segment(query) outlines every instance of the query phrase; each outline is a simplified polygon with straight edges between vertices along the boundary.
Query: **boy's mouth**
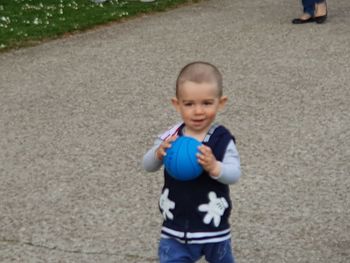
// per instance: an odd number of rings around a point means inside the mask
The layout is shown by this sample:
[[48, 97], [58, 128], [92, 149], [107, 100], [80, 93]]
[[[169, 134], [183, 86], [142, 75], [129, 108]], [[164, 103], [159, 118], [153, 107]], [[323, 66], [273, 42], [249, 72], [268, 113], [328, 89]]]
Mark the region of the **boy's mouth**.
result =
[[204, 122], [206, 120], [204, 119], [195, 119], [191, 121], [195, 124], [200, 124]]

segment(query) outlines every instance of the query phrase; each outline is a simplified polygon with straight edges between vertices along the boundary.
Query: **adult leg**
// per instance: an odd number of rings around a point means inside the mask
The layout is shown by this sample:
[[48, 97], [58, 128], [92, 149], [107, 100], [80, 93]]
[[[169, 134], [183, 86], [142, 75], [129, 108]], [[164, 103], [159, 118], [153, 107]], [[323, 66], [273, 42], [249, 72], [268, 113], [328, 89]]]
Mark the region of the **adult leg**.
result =
[[316, 0], [315, 8], [315, 12], [314, 17], [316, 22], [320, 24], [325, 22], [327, 18], [328, 12], [327, 8], [327, 4], [326, 0]]
[[303, 9], [304, 13], [309, 14], [311, 17], [314, 16], [316, 0], [302, 0]]
[[317, 0], [302, 0], [303, 10], [303, 14], [298, 18], [293, 19], [292, 22], [294, 24], [302, 24], [306, 23], [315, 22], [314, 18], [315, 6], [315, 1]]

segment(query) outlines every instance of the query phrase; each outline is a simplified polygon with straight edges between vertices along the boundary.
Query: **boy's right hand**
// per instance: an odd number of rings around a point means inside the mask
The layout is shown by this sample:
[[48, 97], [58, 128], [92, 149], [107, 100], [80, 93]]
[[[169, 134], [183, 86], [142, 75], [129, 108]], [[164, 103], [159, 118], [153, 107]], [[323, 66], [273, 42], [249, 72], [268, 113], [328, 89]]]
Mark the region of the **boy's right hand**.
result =
[[162, 161], [164, 156], [166, 155], [166, 150], [171, 147], [171, 143], [176, 140], [178, 136], [177, 135], [173, 135], [161, 143], [161, 144], [156, 151], [156, 158], [161, 161]]

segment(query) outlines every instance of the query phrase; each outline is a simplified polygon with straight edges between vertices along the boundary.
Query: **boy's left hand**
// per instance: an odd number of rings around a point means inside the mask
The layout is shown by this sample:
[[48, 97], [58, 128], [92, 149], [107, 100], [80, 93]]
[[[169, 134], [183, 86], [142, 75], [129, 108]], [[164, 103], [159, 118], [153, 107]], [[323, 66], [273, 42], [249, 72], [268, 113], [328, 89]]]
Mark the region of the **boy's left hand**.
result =
[[200, 153], [197, 154], [198, 162], [202, 165], [203, 169], [207, 171], [210, 175], [214, 177], [218, 177], [220, 173], [221, 169], [221, 167], [219, 163], [212, 152], [211, 148], [205, 145], [202, 145], [198, 147]]

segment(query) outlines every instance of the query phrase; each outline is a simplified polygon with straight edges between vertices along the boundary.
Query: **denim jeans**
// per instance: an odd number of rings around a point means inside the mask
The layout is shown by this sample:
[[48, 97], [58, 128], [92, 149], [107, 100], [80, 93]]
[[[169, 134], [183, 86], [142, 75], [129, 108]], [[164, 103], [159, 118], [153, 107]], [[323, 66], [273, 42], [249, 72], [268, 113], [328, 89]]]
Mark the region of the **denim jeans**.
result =
[[325, 1], [326, 0], [302, 0], [302, 2], [304, 13], [307, 13], [311, 15], [312, 16], [314, 15], [315, 9], [315, 4], [321, 3]]
[[203, 255], [207, 261], [211, 263], [235, 263], [234, 258], [231, 247], [231, 239], [216, 243], [200, 244], [187, 244], [181, 243], [174, 239], [170, 239], [162, 238], [159, 244], [159, 257], [160, 263], [193, 263], [199, 260]]

